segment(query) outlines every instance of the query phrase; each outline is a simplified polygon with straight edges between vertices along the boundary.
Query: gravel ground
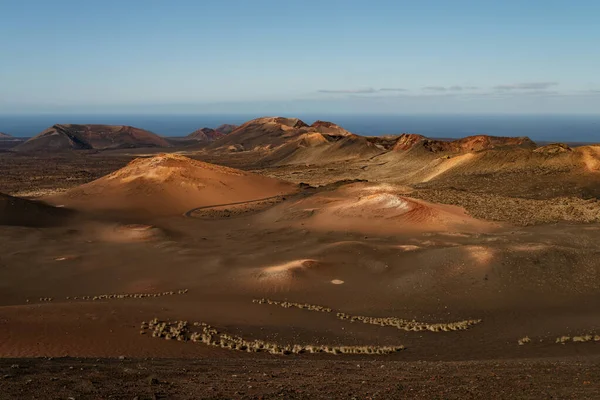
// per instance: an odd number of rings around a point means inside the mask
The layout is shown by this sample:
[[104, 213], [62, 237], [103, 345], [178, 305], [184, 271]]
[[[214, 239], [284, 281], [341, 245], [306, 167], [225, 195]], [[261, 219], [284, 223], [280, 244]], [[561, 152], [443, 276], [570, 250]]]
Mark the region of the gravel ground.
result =
[[600, 397], [600, 366], [598, 359], [493, 361], [473, 362], [437, 362], [347, 361], [318, 360], [314, 361], [288, 360], [236, 360], [226, 359], [200, 360], [81, 359], [0, 359], [0, 398], [5, 399], [282, 399], [549, 399], [596, 399]]

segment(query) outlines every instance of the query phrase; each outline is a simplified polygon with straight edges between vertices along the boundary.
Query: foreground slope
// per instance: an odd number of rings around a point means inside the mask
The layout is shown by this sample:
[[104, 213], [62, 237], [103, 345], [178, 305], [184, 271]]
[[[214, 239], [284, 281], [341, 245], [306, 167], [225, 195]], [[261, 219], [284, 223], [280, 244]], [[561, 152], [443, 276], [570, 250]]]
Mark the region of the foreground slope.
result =
[[41, 202], [24, 199], [0, 193], [0, 225], [38, 227], [60, 225], [64, 223], [73, 215], [72, 211], [62, 208], [57, 208]]
[[57, 124], [49, 128], [15, 148], [14, 151], [29, 152], [45, 152], [56, 151], [87, 150], [94, 149], [99, 150], [121, 148], [154, 147], [169, 147], [169, 143], [163, 138], [149, 131], [129, 126]]
[[155, 157], [135, 159], [125, 167], [106, 176], [57, 196], [52, 196], [48, 200], [56, 204], [64, 204], [75, 209], [125, 211], [138, 214], [155, 215], [169, 215], [180, 214], [196, 207], [254, 200], [288, 193], [295, 190], [295, 186], [285, 182], [234, 169], [193, 160], [183, 156], [168, 154], [162, 154]]

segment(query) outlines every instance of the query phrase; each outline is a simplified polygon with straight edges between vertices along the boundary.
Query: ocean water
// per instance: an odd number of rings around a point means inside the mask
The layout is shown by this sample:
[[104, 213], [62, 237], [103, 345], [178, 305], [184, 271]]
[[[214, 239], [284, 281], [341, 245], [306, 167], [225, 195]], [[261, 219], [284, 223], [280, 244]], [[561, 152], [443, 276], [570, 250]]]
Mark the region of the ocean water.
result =
[[[600, 142], [600, 115], [339, 115], [296, 115], [308, 124], [318, 119], [331, 121], [354, 133], [370, 136], [387, 134], [416, 133], [431, 137], [446, 138], [454, 138], [477, 134], [485, 134], [499, 136], [527, 136], [537, 141]], [[0, 115], [0, 131], [16, 136], [25, 137], [33, 136], [54, 124], [61, 123], [130, 125], [145, 129], [165, 136], [184, 136], [202, 127], [215, 127], [223, 123], [240, 124], [261, 115], [117, 115], [79, 115]]]

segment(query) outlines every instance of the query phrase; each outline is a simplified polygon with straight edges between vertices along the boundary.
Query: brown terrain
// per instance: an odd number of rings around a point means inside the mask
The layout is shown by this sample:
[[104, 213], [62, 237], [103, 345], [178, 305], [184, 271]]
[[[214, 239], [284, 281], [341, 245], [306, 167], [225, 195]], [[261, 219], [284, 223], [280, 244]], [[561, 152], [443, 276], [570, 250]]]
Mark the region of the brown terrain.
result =
[[534, 144], [530, 139], [475, 136], [449, 142], [410, 134], [373, 138], [359, 137], [330, 122], [307, 123], [290, 118], [261, 118], [247, 122], [204, 147], [134, 146], [122, 137], [154, 138], [113, 129], [108, 133], [69, 126], [44, 133], [27, 146], [0, 155], [0, 315], [0, 385], [6, 398], [303, 398], [578, 398], [600, 398], [600, 246], [600, 145]]

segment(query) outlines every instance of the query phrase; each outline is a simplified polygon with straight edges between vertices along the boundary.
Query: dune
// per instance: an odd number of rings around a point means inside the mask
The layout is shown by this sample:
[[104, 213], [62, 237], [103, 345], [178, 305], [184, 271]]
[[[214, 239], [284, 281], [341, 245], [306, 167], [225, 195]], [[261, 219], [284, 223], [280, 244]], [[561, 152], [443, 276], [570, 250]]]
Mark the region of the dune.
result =
[[63, 204], [73, 208], [90, 211], [113, 211], [155, 216], [176, 215], [197, 207], [255, 200], [293, 192], [296, 188], [292, 184], [275, 179], [261, 176], [239, 170], [193, 160], [184, 156], [169, 154], [161, 154], [155, 157], [135, 159], [125, 167], [99, 179], [47, 199], [50, 203]]

